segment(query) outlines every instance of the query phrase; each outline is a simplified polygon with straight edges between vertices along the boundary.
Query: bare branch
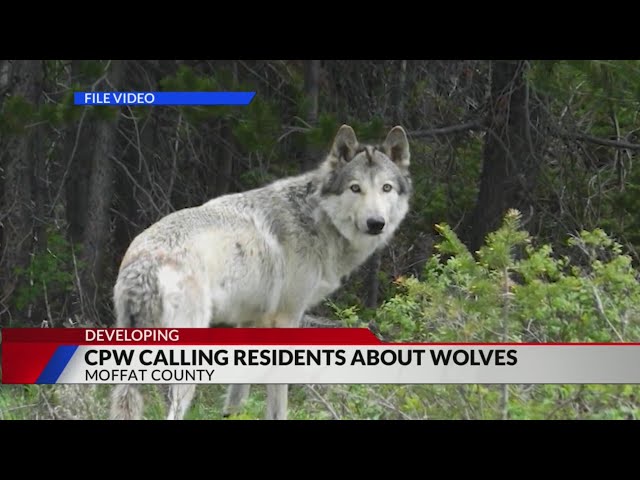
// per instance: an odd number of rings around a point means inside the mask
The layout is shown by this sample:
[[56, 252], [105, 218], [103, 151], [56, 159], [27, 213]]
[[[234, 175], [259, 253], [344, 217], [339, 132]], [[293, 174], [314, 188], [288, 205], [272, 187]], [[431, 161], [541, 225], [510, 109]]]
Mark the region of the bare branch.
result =
[[[614, 140], [597, 137], [582, 133], [559, 132], [554, 135], [560, 138], [575, 140], [579, 140], [599, 145], [616, 148], [640, 151], [640, 144], [633, 143], [622, 140]], [[475, 130], [480, 131], [486, 130], [482, 123], [474, 120], [465, 123], [443, 127], [425, 130], [421, 130], [409, 132], [410, 137], [417, 138], [432, 137]]]
[[73, 162], [78, 146], [83, 124], [88, 109], [83, 109], [78, 125], [77, 129], [75, 133], [75, 138], [73, 147], [61, 180], [55, 196], [54, 197], [51, 203], [51, 206], [49, 210], [48, 215], [52, 215], [59, 200], [64, 188], [66, 185], [67, 178]]
[[419, 138], [430, 137], [449, 134], [456, 133], [473, 130], [484, 130], [484, 128], [480, 122], [474, 120], [461, 124], [438, 128], [425, 130], [421, 130], [409, 132], [409, 136], [415, 138]]
[[620, 342], [624, 342], [624, 340], [613, 324], [611, 322], [607, 316], [605, 312], [603, 304], [597, 288], [592, 282], [591, 286], [594, 297], [596, 304], [596, 309], [600, 318], [604, 320], [609, 326], [615, 334]]
[[111, 155], [111, 159], [122, 169], [134, 185], [142, 192], [147, 196], [150, 201], [151, 206], [155, 209], [158, 215], [163, 216], [164, 214], [156, 204], [154, 200], [152, 195], [138, 183], [134, 177], [129, 171], [127, 167], [115, 156]]
[[331, 405], [312, 385], [306, 385], [307, 389], [313, 393], [316, 398], [320, 401], [331, 414], [335, 420], [340, 420], [341, 418], [334, 408]]
[[556, 135], [562, 138], [576, 140], [581, 140], [587, 142], [604, 146], [608, 146], [618, 148], [633, 150], [640, 150], [640, 144], [636, 144], [620, 140], [613, 140], [601, 138], [589, 135], [582, 133], [577, 133], [575, 134], [563, 132]]

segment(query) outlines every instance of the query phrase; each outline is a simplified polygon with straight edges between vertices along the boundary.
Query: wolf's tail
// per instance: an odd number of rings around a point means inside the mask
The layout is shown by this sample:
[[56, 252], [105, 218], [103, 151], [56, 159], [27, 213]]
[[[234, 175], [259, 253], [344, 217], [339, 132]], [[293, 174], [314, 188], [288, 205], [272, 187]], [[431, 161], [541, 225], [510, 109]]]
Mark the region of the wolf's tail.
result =
[[158, 281], [158, 264], [150, 258], [143, 257], [128, 265], [120, 271], [114, 290], [114, 303], [116, 315], [116, 326], [120, 328], [139, 328], [160, 327], [162, 315], [162, 301]]
[[[116, 315], [116, 328], [132, 328], [159, 327], [162, 315], [162, 301], [160, 296], [157, 278], [157, 264], [151, 260], [140, 259], [123, 269], [120, 273], [114, 289], [114, 303]], [[144, 405], [141, 393], [136, 385], [116, 385], [111, 392], [111, 403], [110, 416], [111, 420], [142, 419]]]
[[142, 418], [144, 404], [142, 396], [136, 385], [116, 385], [111, 393], [111, 401], [110, 420], [138, 420]]

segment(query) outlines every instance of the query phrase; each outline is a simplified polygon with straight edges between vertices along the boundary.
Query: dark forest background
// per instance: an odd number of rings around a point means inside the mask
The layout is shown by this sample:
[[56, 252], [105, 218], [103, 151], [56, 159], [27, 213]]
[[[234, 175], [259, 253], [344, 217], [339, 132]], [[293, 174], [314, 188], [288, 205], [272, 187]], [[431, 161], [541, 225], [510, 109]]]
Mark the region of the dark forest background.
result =
[[[637, 268], [640, 239], [640, 166], [636, 163], [640, 142], [640, 61], [414, 60], [142, 60], [136, 61], [0, 60], [0, 327], [33, 326], [53, 327], [113, 325], [111, 294], [121, 256], [135, 235], [164, 215], [220, 195], [249, 189], [314, 167], [321, 160], [341, 123], [352, 124], [360, 139], [380, 141], [391, 126], [402, 124], [410, 136], [415, 193], [410, 214], [393, 242], [352, 277], [345, 286], [314, 313], [320, 318], [350, 325], [367, 325], [384, 338], [420, 341], [637, 341], [639, 292]], [[341, 390], [311, 391], [319, 409], [333, 417], [426, 417], [440, 411], [473, 417], [591, 416], [636, 417], [636, 390], [546, 386], [534, 390], [478, 387], [479, 404], [468, 396], [467, 386], [418, 387], [388, 396], [370, 386], [364, 395], [354, 385]], [[105, 91], [249, 90], [258, 92], [249, 107], [74, 107], [73, 91]]]

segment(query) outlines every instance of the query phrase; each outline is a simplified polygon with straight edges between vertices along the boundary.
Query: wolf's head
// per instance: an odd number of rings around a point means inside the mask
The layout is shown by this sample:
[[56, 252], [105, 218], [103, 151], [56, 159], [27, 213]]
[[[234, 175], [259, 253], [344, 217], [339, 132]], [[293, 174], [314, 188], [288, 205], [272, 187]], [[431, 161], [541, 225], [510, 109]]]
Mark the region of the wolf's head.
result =
[[408, 210], [411, 191], [411, 182], [409, 173], [410, 157], [409, 143], [404, 129], [399, 126], [392, 128], [381, 145], [360, 144], [353, 129], [347, 125], [343, 125], [339, 130], [328, 155], [321, 167], [323, 182], [320, 191], [320, 205], [342, 235], [352, 242], [381, 244], [387, 241], [403, 220]]

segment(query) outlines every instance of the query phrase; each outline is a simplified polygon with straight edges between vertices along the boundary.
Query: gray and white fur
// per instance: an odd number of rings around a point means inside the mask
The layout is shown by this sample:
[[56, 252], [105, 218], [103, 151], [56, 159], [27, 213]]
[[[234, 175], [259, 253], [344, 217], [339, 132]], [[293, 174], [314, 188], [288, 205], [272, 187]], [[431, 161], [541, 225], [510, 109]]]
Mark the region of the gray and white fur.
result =
[[[241, 327], [298, 327], [305, 312], [339, 288], [343, 280], [390, 240], [407, 214], [411, 191], [409, 142], [402, 126], [392, 128], [380, 146], [360, 144], [351, 126], [343, 125], [338, 131], [327, 157], [315, 170], [300, 175], [282, 179], [258, 189], [219, 197], [199, 206], [174, 212], [151, 226], [134, 239], [123, 258], [114, 291], [116, 327], [196, 327], [201, 328], [221, 323]], [[112, 392], [111, 419], [142, 418], [143, 400], [135, 385], [116, 385]], [[196, 385], [171, 384], [168, 419], [182, 419], [190, 406]], [[285, 419], [287, 415], [288, 385], [267, 385], [266, 419]], [[230, 385], [224, 410], [225, 415], [238, 412], [249, 393], [249, 385]]]

